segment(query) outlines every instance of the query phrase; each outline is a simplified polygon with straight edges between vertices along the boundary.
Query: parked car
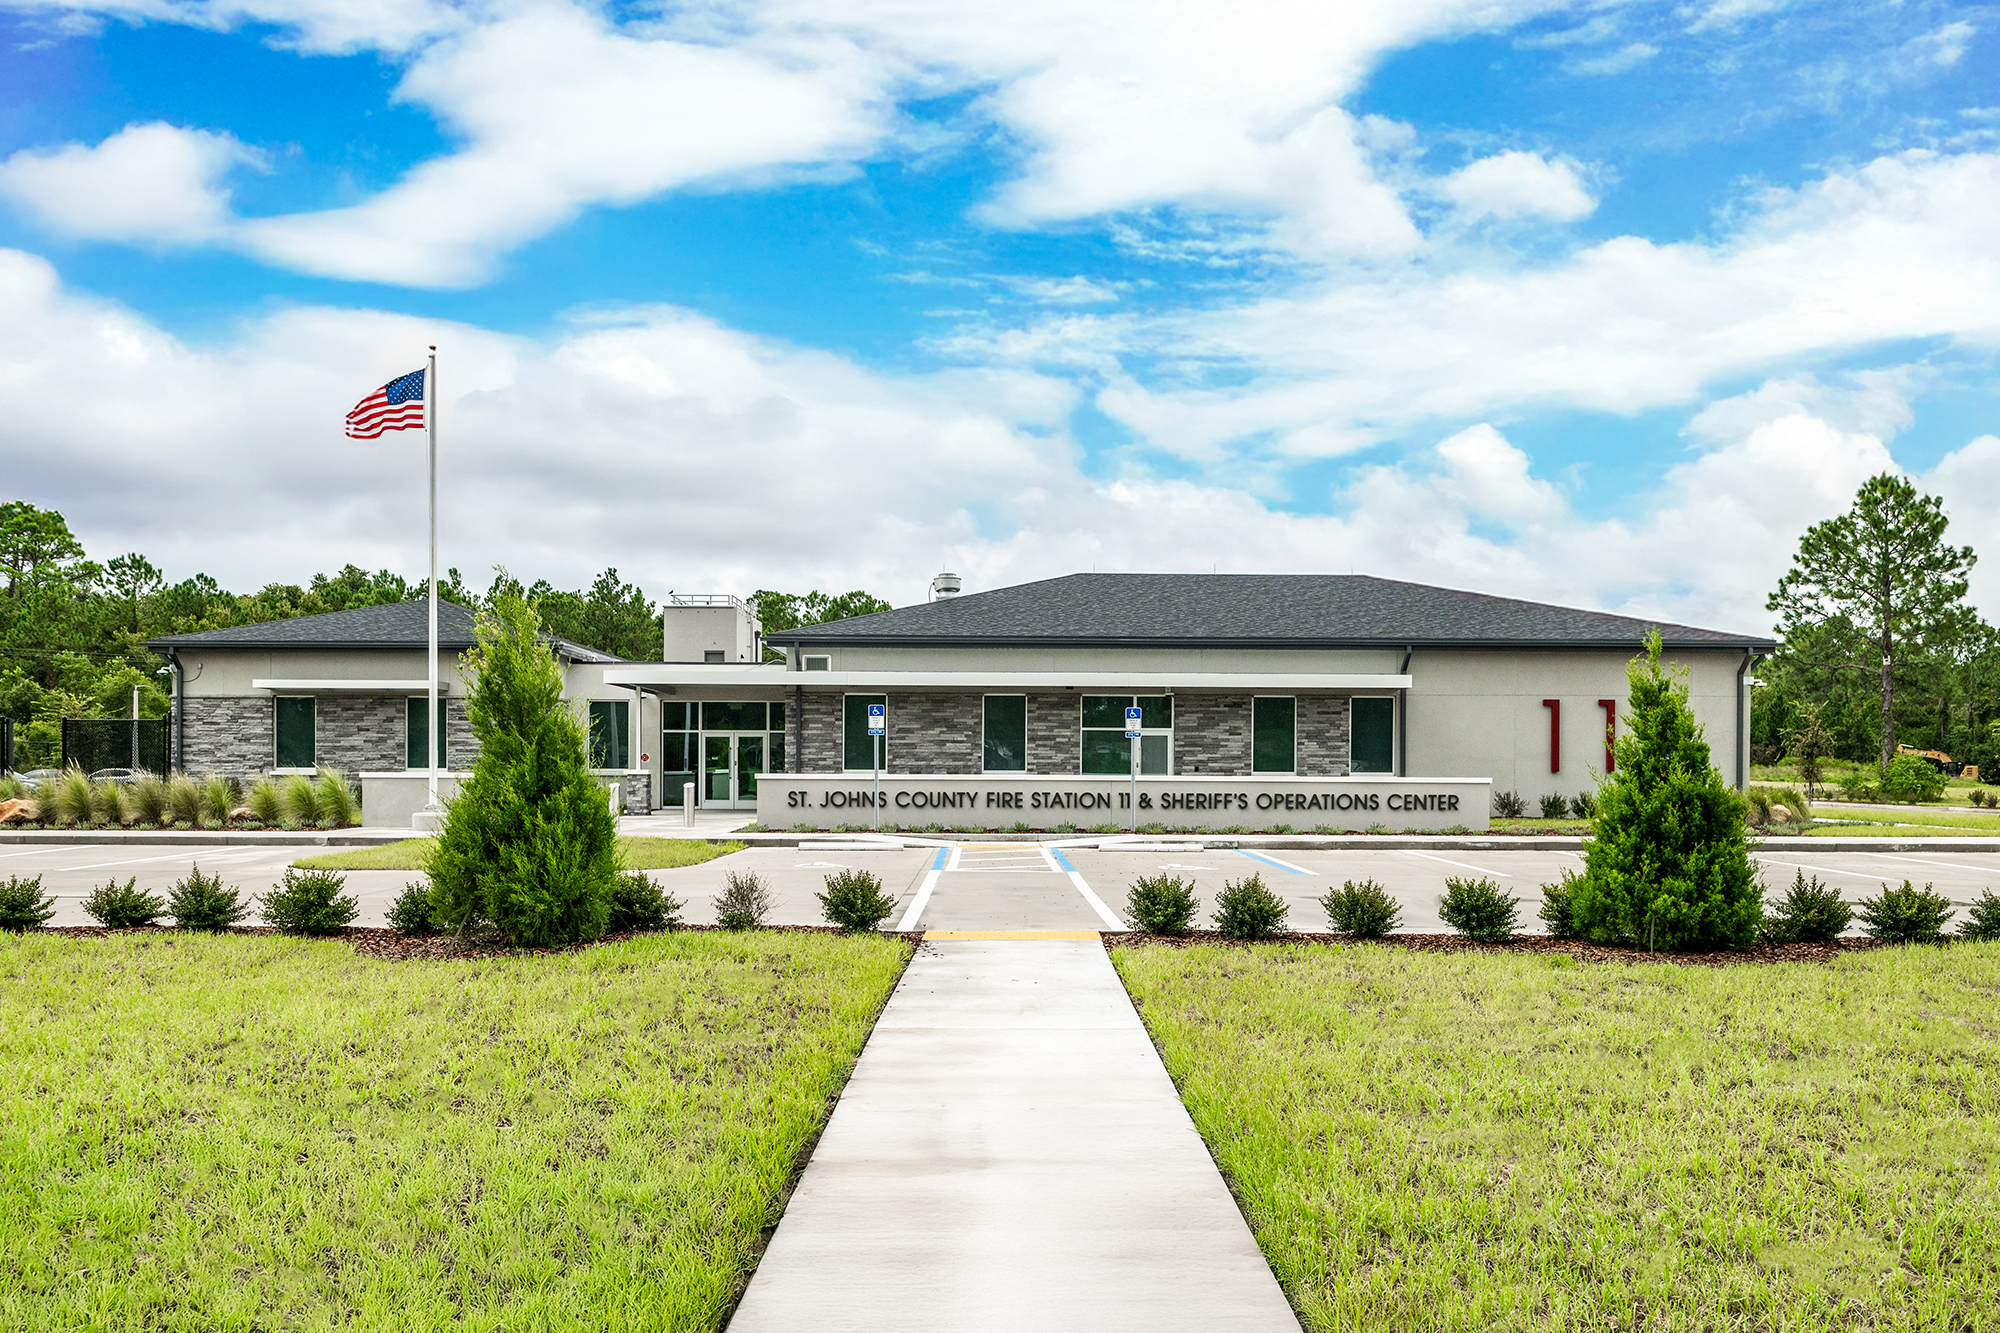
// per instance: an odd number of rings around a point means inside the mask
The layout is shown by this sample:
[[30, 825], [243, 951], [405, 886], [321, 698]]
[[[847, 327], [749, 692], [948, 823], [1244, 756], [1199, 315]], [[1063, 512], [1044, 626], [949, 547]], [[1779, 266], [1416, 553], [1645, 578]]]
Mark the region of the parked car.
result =
[[112, 767], [94, 771], [88, 775], [88, 779], [93, 782], [103, 781], [121, 785], [135, 781], [140, 776], [137, 770], [121, 767]]
[[54, 769], [43, 768], [26, 771], [17, 775], [24, 786], [30, 789], [35, 789], [60, 777], [61, 771]]

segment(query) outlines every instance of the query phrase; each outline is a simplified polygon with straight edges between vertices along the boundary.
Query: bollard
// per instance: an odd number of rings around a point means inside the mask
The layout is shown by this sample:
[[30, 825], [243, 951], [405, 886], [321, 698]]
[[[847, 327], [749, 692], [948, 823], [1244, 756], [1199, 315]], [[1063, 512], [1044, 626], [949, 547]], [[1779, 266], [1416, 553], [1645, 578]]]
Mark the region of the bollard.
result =
[[683, 824], [688, 827], [693, 827], [695, 823], [695, 783], [689, 782], [682, 785], [683, 800]]

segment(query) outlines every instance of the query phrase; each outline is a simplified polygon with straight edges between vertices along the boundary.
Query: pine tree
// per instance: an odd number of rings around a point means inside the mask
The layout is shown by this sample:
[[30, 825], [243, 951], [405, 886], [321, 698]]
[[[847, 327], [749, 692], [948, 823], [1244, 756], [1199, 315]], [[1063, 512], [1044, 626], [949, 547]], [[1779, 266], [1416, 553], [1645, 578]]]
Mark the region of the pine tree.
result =
[[606, 928], [616, 872], [616, 831], [605, 788], [589, 773], [585, 725], [562, 697], [563, 675], [532, 606], [517, 596], [501, 596], [477, 622], [477, 645], [465, 656], [468, 717], [481, 745], [480, 757], [456, 797], [449, 802], [431, 867], [433, 911], [440, 926], [463, 931], [482, 919], [496, 925], [518, 946], [541, 946], [597, 938]]
[[1656, 629], [1647, 635], [1644, 652], [1627, 666], [1631, 691], [1626, 734], [1616, 742], [1614, 774], [1600, 783], [1599, 809], [1583, 875], [1575, 881], [1571, 899], [1572, 919], [1581, 937], [1596, 943], [1630, 943], [1660, 949], [1744, 947], [1754, 941], [1762, 915], [1762, 886], [1751, 860], [1741, 803], [1711, 762], [1711, 751], [1689, 707], [1686, 673], [1662, 662], [1662, 641]]

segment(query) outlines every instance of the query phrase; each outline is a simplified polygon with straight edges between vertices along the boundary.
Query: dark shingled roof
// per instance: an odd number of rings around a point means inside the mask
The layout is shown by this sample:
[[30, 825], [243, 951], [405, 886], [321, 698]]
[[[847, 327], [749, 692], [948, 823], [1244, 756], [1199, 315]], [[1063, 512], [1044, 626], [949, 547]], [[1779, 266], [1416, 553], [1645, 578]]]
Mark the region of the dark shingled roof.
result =
[[[407, 648], [425, 649], [428, 642], [428, 600], [418, 600], [149, 639], [148, 648], [343, 649]], [[441, 599], [438, 604], [439, 649], [464, 650], [475, 644], [473, 612], [462, 606]], [[577, 661], [611, 663], [625, 659], [553, 636], [544, 636], [565, 656]]]
[[1074, 574], [1046, 580], [769, 634], [766, 641], [780, 646], [856, 645], [1405, 647], [1598, 647], [1632, 650], [1655, 623], [1671, 648], [1772, 649], [1775, 641], [1760, 636], [1699, 628], [1359, 575]]

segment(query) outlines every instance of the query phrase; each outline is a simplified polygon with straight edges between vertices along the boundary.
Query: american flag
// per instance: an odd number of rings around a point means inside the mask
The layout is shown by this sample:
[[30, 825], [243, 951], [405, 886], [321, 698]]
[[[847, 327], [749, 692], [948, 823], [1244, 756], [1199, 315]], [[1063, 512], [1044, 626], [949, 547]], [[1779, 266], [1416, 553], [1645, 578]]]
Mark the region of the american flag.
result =
[[419, 369], [389, 382], [362, 400], [347, 414], [345, 432], [348, 437], [358, 439], [374, 439], [389, 431], [424, 427], [424, 395], [425, 370]]

